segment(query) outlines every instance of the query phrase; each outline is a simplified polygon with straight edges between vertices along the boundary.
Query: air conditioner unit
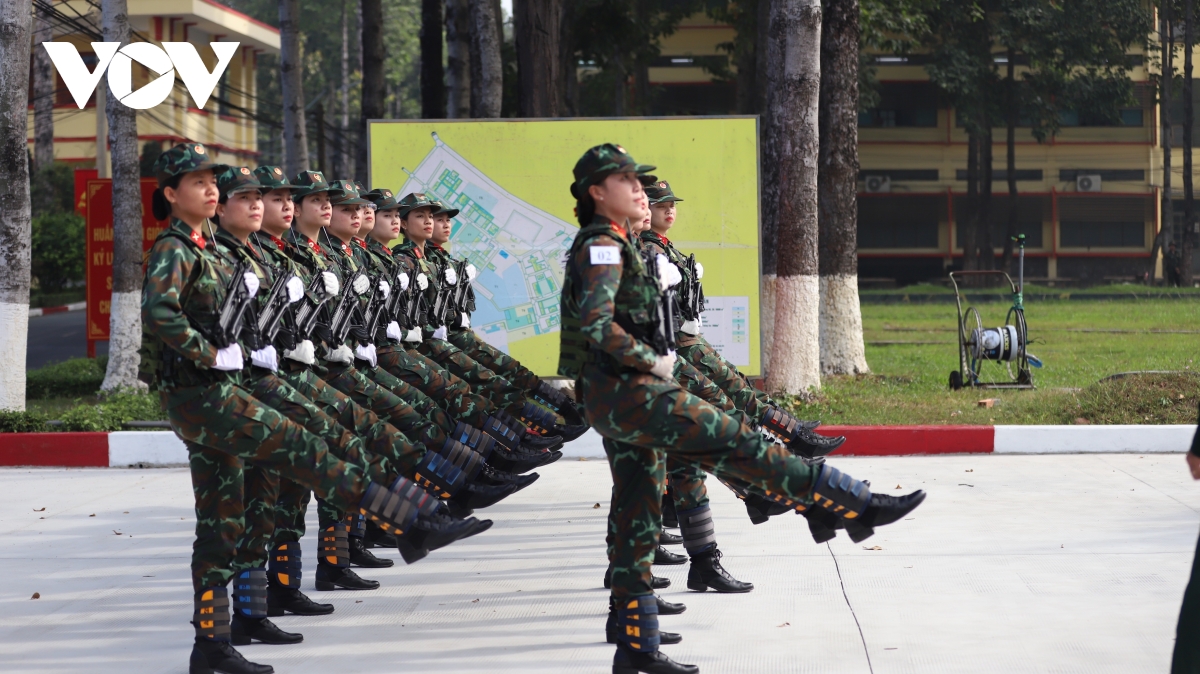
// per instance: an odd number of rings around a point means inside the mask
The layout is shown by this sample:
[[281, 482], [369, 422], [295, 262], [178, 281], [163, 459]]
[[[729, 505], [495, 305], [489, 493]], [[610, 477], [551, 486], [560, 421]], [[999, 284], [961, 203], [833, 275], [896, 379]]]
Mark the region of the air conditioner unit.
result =
[[1082, 174], [1077, 176], [1076, 181], [1076, 188], [1078, 192], [1102, 192], [1102, 180], [1100, 175], [1096, 174]]
[[865, 192], [870, 193], [889, 193], [891, 190], [891, 183], [890, 176], [884, 175], [869, 175], [864, 178]]

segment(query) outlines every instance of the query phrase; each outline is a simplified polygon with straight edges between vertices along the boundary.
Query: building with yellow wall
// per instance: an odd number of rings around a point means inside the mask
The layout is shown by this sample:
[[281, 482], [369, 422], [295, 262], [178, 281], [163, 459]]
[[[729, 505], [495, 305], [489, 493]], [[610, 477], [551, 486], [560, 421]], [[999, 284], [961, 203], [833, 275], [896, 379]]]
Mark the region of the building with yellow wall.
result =
[[[193, 43], [210, 71], [217, 61], [209, 42], [237, 42], [241, 45], [205, 107], [199, 110], [178, 77], [174, 91], [161, 105], [137, 113], [138, 142], [159, 141], [166, 147], [184, 140], [203, 143], [218, 161], [253, 165], [257, 156], [257, 104], [256, 61], [261, 54], [279, 54], [279, 30], [212, 0], [128, 0], [128, 13], [131, 29], [146, 40], [157, 43], [168, 41]], [[97, 119], [95, 92], [84, 109], [79, 109], [56, 71], [57, 88], [54, 110], [54, 159], [86, 167], [98, 167], [104, 176], [108, 167], [107, 152], [103, 153], [101, 166], [97, 166], [97, 133], [105, 134], [103, 114]], [[97, 62], [88, 35], [57, 26], [52, 40], [73, 42], [90, 69]], [[79, 0], [55, 3], [62, 13], [97, 27], [100, 19], [88, 2]], [[133, 90], [150, 81], [150, 71], [135, 62], [133, 70]], [[29, 114], [29, 141], [32, 147], [34, 128], [32, 105]]]

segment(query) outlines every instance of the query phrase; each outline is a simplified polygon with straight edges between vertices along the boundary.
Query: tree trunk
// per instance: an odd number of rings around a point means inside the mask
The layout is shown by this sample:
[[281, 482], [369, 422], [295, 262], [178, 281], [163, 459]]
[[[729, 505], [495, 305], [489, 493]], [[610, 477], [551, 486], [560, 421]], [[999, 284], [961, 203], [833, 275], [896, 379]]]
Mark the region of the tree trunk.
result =
[[572, 20], [575, 9], [574, 0], [563, 0], [559, 31], [559, 53], [560, 65], [559, 70], [560, 82], [559, 86], [560, 116], [569, 117], [578, 116], [578, 91], [577, 66], [572, 29]]
[[308, 142], [304, 107], [299, 20], [299, 0], [279, 0], [279, 10], [281, 45], [281, 84], [284, 112], [284, 167], [288, 176], [294, 176], [300, 172], [308, 169]]
[[964, 235], [962, 243], [963, 253], [963, 270], [974, 270], [978, 268], [978, 262], [976, 241], [978, 228], [977, 223], [979, 208], [979, 154], [980, 142], [978, 133], [968, 131], [967, 186], [967, 210], [964, 226], [960, 228]]
[[317, 144], [317, 170], [330, 176], [330, 167], [328, 163], [328, 154], [327, 149], [328, 141], [326, 129], [325, 111], [324, 100], [318, 102], [314, 109], [314, 124], [316, 128]]
[[990, 211], [993, 187], [993, 141], [991, 121], [985, 115], [982, 125], [984, 130], [981, 139], [979, 153], [980, 171], [979, 202], [977, 214], [977, 221], [979, 229], [977, 243], [979, 254], [978, 268], [984, 270], [995, 269], [995, 254], [992, 239]]
[[[758, 111], [757, 104], [758, 87], [757, 83], [758, 67], [757, 54], [759, 50], [758, 38], [756, 34], [750, 40], [739, 39], [737, 48], [734, 54], [737, 69], [736, 78], [736, 90], [737, 110], [738, 114], [754, 114]], [[757, 6], [767, 0], [759, 0], [752, 5], [757, 13]], [[745, 38], [739, 34], [739, 38]]]
[[420, 37], [420, 57], [421, 61], [420, 86], [422, 109], [422, 117], [428, 119], [445, 118], [446, 96], [442, 55], [444, 12], [442, 0], [421, 0], [422, 18]]
[[468, 0], [446, 0], [445, 22], [447, 57], [447, 98], [446, 117], [450, 119], [458, 119], [470, 117], [470, 87], [470, 20]]
[[783, 59], [782, 41], [774, 38], [771, 29], [771, 8], [774, 0], [758, 0], [759, 33], [762, 37], [758, 77], [760, 188], [760, 246], [761, 272], [760, 301], [761, 359], [764, 376], [769, 377], [773, 353], [776, 302], [775, 295], [777, 276], [777, 252], [778, 168], [775, 161], [776, 144], [774, 138], [775, 128], [774, 119], [769, 113]]
[[560, 80], [559, 70], [561, 58], [559, 42], [562, 16], [562, 6], [559, 0], [513, 0], [513, 18], [518, 64], [518, 85], [521, 117], [560, 117], [558, 85]]
[[52, 27], [48, 14], [40, 5], [35, 11], [33, 55], [33, 77], [35, 142], [34, 143], [34, 171], [38, 170], [50, 165], [54, 160], [54, 130], [53, 111], [56, 89], [56, 80], [47, 51], [39, 45], [53, 39]]
[[770, 379], [771, 390], [803, 395], [810, 390], [820, 387], [818, 244], [818, 163], [819, 147], [818, 124], [821, 30], [821, 0], [778, 0], [773, 5], [770, 40], [778, 42], [782, 55], [782, 66], [769, 111], [776, 127], [778, 182], [776, 317]]
[[20, 2], [0, 2], [0, 409], [25, 410], [26, 360], [29, 312], [31, 212], [27, 140], [31, 23], [31, 7]]
[[1014, 239], [1017, 235], [1018, 217], [1018, 191], [1015, 172], [1016, 130], [1019, 114], [1014, 68], [1015, 50], [1010, 47], [1007, 51], [1006, 83], [1006, 164], [1009, 206], [1006, 233], [1004, 242], [1001, 269], [1012, 273]]
[[1184, 88], [1183, 149], [1184, 220], [1180, 261], [1183, 285], [1190, 288], [1193, 284], [1192, 261], [1196, 225], [1193, 183], [1193, 158], [1192, 154], [1193, 142], [1194, 109], [1193, 94], [1193, 56], [1192, 51], [1194, 43], [1193, 20], [1193, 0], [1185, 0]]
[[819, 217], [820, 361], [822, 374], [858, 374], [870, 371], [866, 361], [857, 280], [857, 185], [859, 165], [857, 144], [858, 104], [859, 0], [826, 0], [821, 31], [818, 190]]
[[1172, 120], [1171, 116], [1174, 44], [1171, 19], [1171, 3], [1162, 3], [1161, 35], [1163, 51], [1161, 85], [1161, 103], [1163, 167], [1161, 214], [1161, 222], [1160, 229], [1153, 241], [1149, 275], [1151, 285], [1155, 284], [1157, 262], [1160, 252], [1168, 246], [1171, 240], [1171, 228], [1173, 223], [1172, 174]]
[[332, 166], [333, 174], [339, 176], [349, 174], [350, 165], [349, 120], [350, 109], [349, 28], [349, 14], [347, 8], [346, 1], [342, 0], [341, 15], [341, 39], [340, 66], [341, 82], [338, 90], [340, 117]]
[[503, 93], [503, 70], [501, 52], [501, 29], [491, 0], [469, 0], [473, 30], [471, 34], [479, 64], [478, 87], [474, 71], [472, 74], [472, 117], [487, 118], [500, 118]]
[[754, 112], [761, 115], [765, 115], [768, 107], [768, 99], [769, 85], [773, 80], [770, 69], [774, 62], [769, 60], [769, 36], [771, 11], [773, 0], [758, 0], [756, 8], [757, 30], [755, 61], [756, 74], [755, 79], [755, 105]]
[[[106, 97], [106, 111], [112, 171], [113, 235], [113, 271], [110, 322], [109, 358], [101, 391], [112, 391], [131, 388], [146, 389], [137, 377], [140, 362], [139, 351], [142, 335], [141, 310], [143, 235], [136, 120], [136, 111], [124, 105], [109, 91]], [[130, 33], [126, 0], [102, 0], [101, 7], [103, 37], [106, 42], [130, 43]]]
[[382, 35], [383, 17], [381, 0], [362, 0], [362, 38], [361, 42], [363, 55], [362, 78], [361, 112], [358, 136], [359, 140], [354, 179], [369, 184], [368, 147], [368, 120], [385, 117], [384, 105], [385, 85], [383, 70], [384, 64], [384, 48]]

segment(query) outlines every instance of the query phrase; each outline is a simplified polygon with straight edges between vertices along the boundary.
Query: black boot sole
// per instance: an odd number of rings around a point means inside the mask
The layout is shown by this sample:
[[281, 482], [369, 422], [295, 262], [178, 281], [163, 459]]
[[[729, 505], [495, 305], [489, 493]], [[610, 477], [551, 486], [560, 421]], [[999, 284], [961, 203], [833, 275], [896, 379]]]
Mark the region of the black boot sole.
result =
[[710, 589], [718, 593], [727, 593], [732, 594], [752, 592], [754, 588], [752, 584], [747, 589], [723, 589], [700, 580], [689, 579], [687, 583], [687, 588], [692, 591], [700, 592], [704, 592]]
[[687, 556], [679, 555], [674, 555], [670, 557], [663, 556], [661, 561], [657, 555], [652, 563], [653, 565], [662, 566], [672, 566], [685, 564], [689, 561]]
[[303, 636], [299, 635], [301, 639], [295, 640], [282, 640], [276, 641], [259, 639], [246, 636], [231, 636], [231, 643], [236, 646], [243, 646], [250, 645], [255, 641], [267, 645], [291, 645], [303, 642]]
[[378, 583], [373, 587], [354, 587], [342, 585], [335, 582], [327, 581], [315, 581], [315, 589], [319, 591], [349, 590], [352, 591], [367, 591], [379, 589]]

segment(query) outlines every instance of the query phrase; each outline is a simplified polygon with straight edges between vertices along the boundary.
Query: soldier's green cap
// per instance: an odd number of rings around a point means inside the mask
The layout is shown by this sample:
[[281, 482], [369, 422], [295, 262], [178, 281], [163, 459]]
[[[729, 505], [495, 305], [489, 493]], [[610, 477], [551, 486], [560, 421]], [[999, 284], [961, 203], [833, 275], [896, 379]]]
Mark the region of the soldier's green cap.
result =
[[632, 172], [642, 174], [655, 170], [656, 166], [639, 164], [619, 145], [607, 143], [590, 148], [577, 162], [574, 168], [575, 181], [571, 186], [571, 194], [577, 198], [585, 194], [588, 187], [598, 183], [614, 173]]
[[339, 190], [332, 187], [321, 172], [308, 170], [301, 172], [291, 179], [291, 183], [295, 190], [292, 194], [292, 200], [298, 203], [306, 196], [323, 192], [328, 192], [331, 200]]
[[637, 177], [639, 181], [644, 188], [648, 187], [658, 181], [657, 176], [650, 174], [642, 174]]
[[375, 206], [377, 211], [397, 208], [399, 205], [399, 200], [389, 189], [380, 188], [361, 195], [365, 198], [371, 201]]
[[288, 179], [282, 168], [278, 166], [260, 166], [252, 172], [257, 179], [264, 187], [266, 191], [281, 189], [289, 190], [294, 193], [299, 188], [291, 183]]
[[270, 189], [262, 185], [252, 171], [247, 167], [229, 167], [215, 175], [220, 197], [224, 199], [231, 195], [246, 192], [257, 192], [261, 193]]
[[442, 215], [444, 214], [451, 218], [455, 217], [462, 211], [459, 209], [450, 207], [439, 200], [433, 200], [433, 215]]
[[372, 203], [362, 197], [354, 181], [338, 180], [330, 183], [330, 200], [333, 205], [367, 205]]
[[399, 201], [399, 214], [401, 218], [406, 217], [413, 210], [424, 207], [429, 207], [433, 208], [435, 202], [428, 198], [426, 194], [417, 192], [406, 195]]
[[227, 165], [212, 161], [203, 145], [198, 143], [180, 143], [161, 154], [155, 162], [153, 169], [156, 176], [159, 188], [163, 186], [172, 178], [186, 173], [211, 169], [216, 173], [226, 168]]
[[645, 189], [651, 205], [659, 203], [684, 201], [680, 198], [675, 196], [668, 182], [664, 181], [657, 181], [646, 187]]

